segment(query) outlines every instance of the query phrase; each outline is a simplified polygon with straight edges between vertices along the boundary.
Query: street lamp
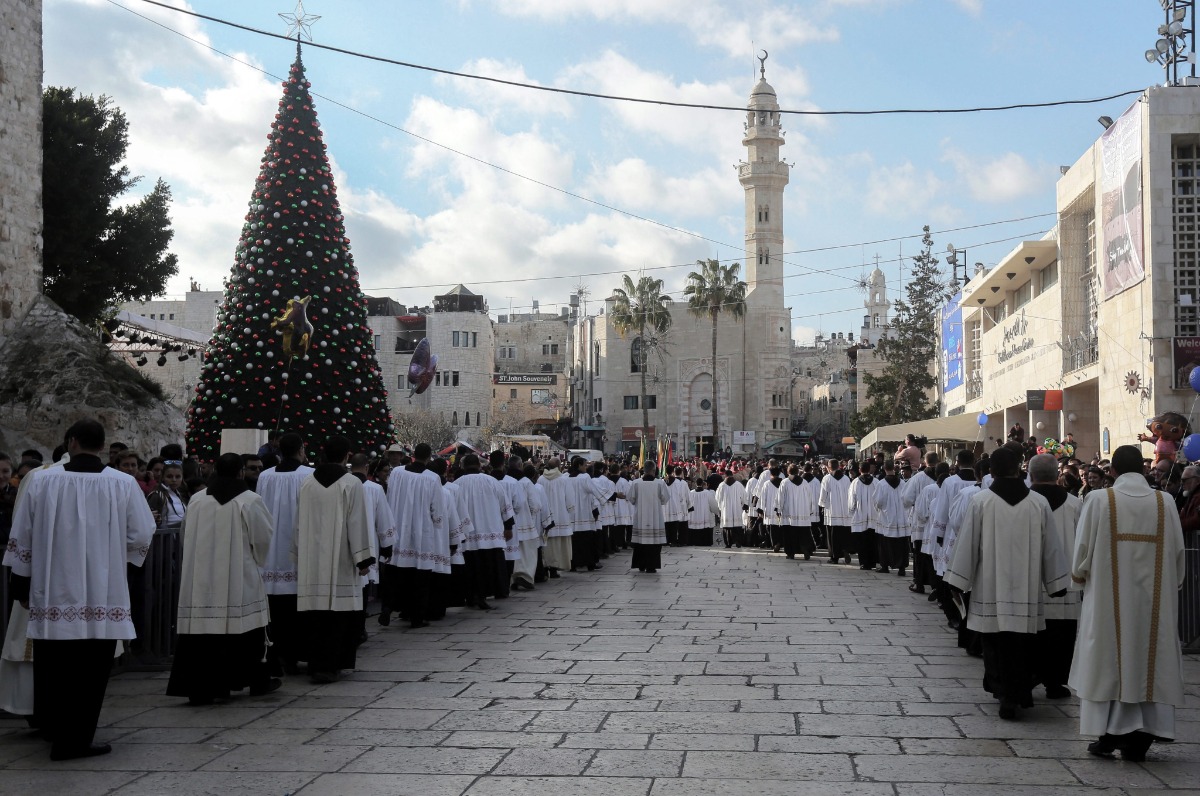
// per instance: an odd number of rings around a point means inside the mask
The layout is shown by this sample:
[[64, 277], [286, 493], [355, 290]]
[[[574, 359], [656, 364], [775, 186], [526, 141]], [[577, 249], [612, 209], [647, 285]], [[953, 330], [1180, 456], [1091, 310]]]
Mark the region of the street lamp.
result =
[[[958, 282], [958, 275], [961, 269], [962, 279], [962, 283], [965, 287], [969, 280], [967, 272], [968, 258], [966, 248], [957, 248], [952, 244], [948, 244], [946, 248], [947, 253], [946, 262], [952, 266], [953, 270], [954, 282]], [[977, 263], [977, 272], [982, 270], [982, 263]]]
[[1145, 51], [1145, 57], [1148, 63], [1157, 63], [1163, 66], [1166, 77], [1166, 85], [1179, 85], [1179, 63], [1191, 64], [1191, 77], [1196, 78], [1195, 13], [1196, 0], [1159, 0], [1164, 12], [1165, 22], [1157, 28], [1159, 37], [1152, 48]]

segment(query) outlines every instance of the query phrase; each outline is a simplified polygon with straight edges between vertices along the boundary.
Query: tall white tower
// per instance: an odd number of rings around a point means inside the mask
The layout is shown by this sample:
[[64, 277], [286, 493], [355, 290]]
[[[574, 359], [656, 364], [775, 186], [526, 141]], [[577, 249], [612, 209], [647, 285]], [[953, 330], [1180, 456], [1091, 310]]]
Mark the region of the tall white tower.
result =
[[748, 107], [743, 143], [747, 150], [746, 161], [739, 164], [739, 179], [745, 190], [746, 267], [745, 271], [748, 288], [747, 303], [749, 307], [766, 308], [781, 308], [783, 304], [783, 191], [789, 181], [790, 166], [780, 160], [779, 150], [784, 141], [776, 92], [765, 79], [766, 52], [760, 59], [760, 79], [752, 90]]
[[890, 321], [890, 314], [891, 303], [887, 297], [886, 278], [882, 270], [876, 267], [869, 277], [866, 284], [868, 296], [864, 303], [866, 311], [860, 335], [861, 342], [873, 345], [879, 341]]

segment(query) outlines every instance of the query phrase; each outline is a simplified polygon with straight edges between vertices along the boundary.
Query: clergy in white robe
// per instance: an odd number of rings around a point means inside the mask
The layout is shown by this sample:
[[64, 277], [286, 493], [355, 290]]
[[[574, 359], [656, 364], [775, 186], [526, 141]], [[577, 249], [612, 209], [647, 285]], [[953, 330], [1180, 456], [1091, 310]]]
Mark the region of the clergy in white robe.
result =
[[963, 450], [957, 456], [956, 461], [957, 471], [941, 483], [942, 494], [936, 504], [932, 524], [933, 542], [931, 552], [936, 573], [942, 577], [949, 562], [948, 557], [942, 548], [951, 509], [955, 504], [958, 492], [968, 487], [978, 485], [974, 470], [974, 455], [970, 450]]
[[783, 539], [783, 522], [779, 504], [780, 488], [783, 481], [779, 467], [775, 466], [769, 471], [770, 477], [760, 482], [757, 510], [767, 540], [764, 544], [770, 544], [773, 552], [778, 552], [782, 549]]
[[628, 548], [631, 542], [632, 524], [633, 511], [632, 507], [624, 496], [631, 482], [626, 466], [621, 468], [620, 475], [616, 482], [616, 491], [619, 495], [616, 502], [616, 518], [618, 546], [622, 549]]
[[819, 470], [814, 472], [812, 463], [804, 464], [801, 479], [810, 490], [815, 511], [813, 520], [810, 527], [814, 544], [820, 547], [828, 547], [828, 533], [819, 504], [822, 485], [822, 480], [819, 475]]
[[267, 631], [272, 643], [268, 653], [273, 674], [297, 674], [302, 646], [296, 624], [296, 566], [292, 553], [300, 487], [312, 475], [313, 469], [304, 465], [305, 445], [300, 435], [288, 432], [280, 437], [281, 460], [279, 464], [262, 472], [255, 487], [272, 516], [274, 531], [267, 559], [261, 570], [270, 609], [271, 623]]
[[601, 568], [595, 542], [595, 535], [599, 528], [599, 496], [585, 468], [586, 462], [580, 457], [575, 457], [571, 460], [567, 475], [575, 491], [576, 517], [572, 541], [572, 571], [576, 571], [581, 567], [585, 567], [590, 571]]
[[873, 464], [864, 461], [862, 473], [852, 481], [848, 491], [848, 507], [851, 518], [851, 531], [861, 570], [872, 570], [877, 562], [877, 546], [874, 527], [875, 513], [873, 506], [872, 494], [876, 481], [871, 471]]
[[944, 581], [948, 586], [971, 594], [966, 627], [981, 634], [985, 667], [984, 688], [1000, 700], [1000, 718], [1016, 719], [1020, 707], [1031, 707], [1035, 671], [1034, 662], [1036, 633], [1044, 628], [1044, 595], [1065, 591], [1070, 583], [1067, 559], [1061, 548], [1053, 514], [1046, 499], [1026, 487], [1020, 477], [1018, 453], [1002, 448], [993, 453], [990, 467], [995, 479], [991, 488], [971, 496]]
[[302, 485], [299, 494], [294, 550], [297, 573], [297, 622], [308, 648], [306, 659], [311, 680], [317, 684], [336, 681], [343, 669], [354, 669], [359, 638], [358, 615], [363, 609], [360, 578], [376, 560], [371, 556], [365, 493], [361, 482], [345, 468], [350, 455], [350, 441], [344, 437], [335, 435], [325, 442], [323, 449], [324, 461]]
[[711, 546], [715, 541], [715, 529], [719, 520], [719, 509], [716, 502], [715, 491], [708, 488], [706, 481], [702, 478], [697, 478], [695, 482], [695, 488], [689, 495], [690, 503], [693, 508], [688, 520], [689, 544], [695, 546]]
[[757, 531], [759, 524], [757, 513], [758, 494], [760, 482], [766, 478], [765, 472], [757, 468], [745, 481], [745, 486], [747, 498], [747, 508], [743, 515], [743, 531], [741, 535], [741, 543], [748, 546], [756, 543]]
[[508, 455], [500, 450], [495, 450], [489, 456], [488, 473], [499, 482], [507, 497], [513, 513], [512, 532], [510, 538], [506, 539], [504, 553], [506, 573], [501, 585], [501, 590], [495, 596], [499, 598], [507, 598], [513, 590], [519, 590], [512, 586], [513, 577], [516, 564], [521, 558], [521, 550], [519, 538], [521, 529], [528, 529], [531, 525], [528, 502], [525, 494], [507, 468]]
[[[519, 557], [514, 563], [514, 568], [511, 579], [511, 589], [533, 591], [542, 531], [539, 523], [537, 509], [537, 499], [532, 481], [524, 476], [524, 461], [518, 456], [510, 456], [507, 461], [507, 474], [505, 481], [512, 490], [514, 506], [514, 534], [519, 546]], [[515, 507], [520, 504], [522, 511], [518, 512]]]
[[923, 561], [920, 556], [920, 549], [924, 531], [924, 522], [917, 521], [915, 505], [924, 488], [935, 483], [934, 473], [938, 457], [934, 452], [925, 456], [925, 466], [913, 474], [905, 483], [903, 502], [909, 516], [910, 550], [912, 558], [913, 580], [910, 590], [919, 593], [923, 592]]
[[779, 509], [782, 527], [782, 543], [785, 556], [789, 559], [795, 559], [796, 553], [801, 553], [805, 560], [810, 560], [815, 548], [815, 541], [812, 535], [813, 517], [818, 514], [819, 509], [808, 484], [803, 479], [797, 466], [792, 464], [789, 468], [789, 478], [781, 482], [779, 489]]
[[441, 477], [429, 468], [430, 447], [423, 442], [414, 448], [414, 461], [402, 468], [395, 468], [389, 478], [388, 502], [395, 517], [398, 529], [397, 542], [389, 563], [385, 568], [388, 598], [380, 613], [379, 624], [389, 624], [391, 610], [395, 609], [415, 628], [427, 626], [433, 614], [441, 614], [440, 601], [436, 599], [435, 576], [449, 574], [451, 570], [448, 528], [443, 509], [444, 498]]
[[1093, 491], [1085, 498], [1078, 524], [1071, 577], [1084, 590], [1077, 639], [1069, 683], [1080, 699], [1080, 733], [1100, 738], [1088, 748], [1094, 755], [1107, 756], [1120, 749], [1123, 759], [1142, 760], [1154, 739], [1175, 739], [1175, 709], [1184, 705], [1181, 647], [1177, 632], [1178, 592], [1185, 574], [1185, 553], [1180, 521], [1168, 495], [1150, 489], [1141, 473], [1141, 451], [1133, 446], [1122, 446], [1115, 451], [1111, 462], [1117, 477], [1111, 489]]
[[617, 526], [616, 513], [619, 473], [618, 467], [614, 466], [610, 468], [605, 465], [605, 470], [598, 479], [601, 492], [606, 496], [601, 505], [601, 511], [600, 522], [603, 536], [602, 543], [602, 551], [606, 556], [616, 552], [620, 533]]
[[719, 518], [725, 549], [735, 546], [740, 547], [743, 533], [742, 516], [747, 507], [748, 495], [744, 485], [729, 472], [716, 490]]
[[687, 521], [691, 507], [689, 501], [689, 491], [686, 479], [676, 474], [674, 466], [668, 465], [664, 470], [663, 482], [668, 488], [670, 500], [663, 510], [663, 516], [668, 545], [675, 546], [683, 543], [687, 533]]
[[606, 462], [596, 462], [591, 464], [591, 484], [595, 491], [597, 503], [600, 513], [597, 521], [598, 529], [593, 540], [597, 560], [608, 557], [610, 550], [610, 545], [609, 541], [615, 512], [613, 508], [615, 501], [615, 484], [608, 476]]
[[830, 460], [827, 465], [828, 472], [822, 478], [818, 504], [823, 513], [826, 528], [829, 553], [829, 563], [836, 563], [844, 559], [847, 564], [851, 563], [852, 544], [848, 495], [851, 482], [840, 462], [836, 460]]
[[208, 486], [191, 498], [184, 522], [177, 624], [178, 637], [166, 694], [188, 698], [191, 704], [211, 704], [214, 700], [228, 698], [231, 692], [249, 688], [252, 697], [277, 690], [282, 681], [269, 675], [266, 659], [266, 627], [269, 621], [268, 603], [260, 571], [268, 551], [273, 531], [272, 519], [260, 496], [250, 491], [242, 474], [242, 456], [229, 452], [218, 459]]
[[643, 478], [631, 483], [627, 497], [634, 509], [633, 528], [633, 553], [631, 565], [646, 573], [655, 573], [661, 566], [661, 549], [666, 540], [663, 509], [671, 500], [670, 490], [662, 480], [657, 479], [657, 467], [652, 463], [646, 463]]
[[474, 454], [467, 454], [462, 460], [464, 474], [455, 480], [460, 515], [470, 522], [466, 529], [465, 552], [466, 572], [465, 595], [467, 605], [486, 610], [491, 608], [486, 597], [509, 594], [508, 573], [504, 555], [507, 542], [513, 538], [513, 509], [506, 489], [494, 477], [481, 473], [481, 460]]
[[879, 564], [874, 571], [887, 574], [894, 567], [898, 577], [905, 577], [908, 563], [909, 539], [909, 515], [903, 503], [905, 485], [897, 473], [895, 462], [885, 462], [884, 467], [885, 476], [875, 484], [872, 499], [877, 521], [875, 527], [879, 552]]
[[913, 526], [911, 533], [914, 539], [913, 548], [913, 583], [909, 586], [912, 592], [923, 594], [926, 586], [933, 588], [936, 584], [936, 577], [933, 567], [932, 555], [925, 551], [924, 544], [928, 536], [937, 497], [940, 491], [939, 481], [949, 476], [949, 465], [945, 462], [939, 462], [934, 472], [935, 476], [919, 493], [913, 507]]
[[51, 759], [62, 760], [107, 753], [111, 747], [93, 741], [117, 641], [134, 638], [125, 565], [143, 565], [156, 524], [134, 476], [106, 467], [100, 457], [104, 452], [104, 428], [91, 419], [77, 422], [65, 433], [71, 460], [63, 467], [31, 471], [14, 511], [12, 528], [2, 563], [10, 568], [10, 595], [28, 608], [27, 634], [33, 645], [35, 721], [52, 742]]
[[[1081, 595], [1078, 590], [1069, 590], [1060, 597], [1046, 597], [1044, 609], [1046, 628], [1037, 634], [1037, 663], [1038, 679], [1045, 687], [1046, 697], [1053, 699], [1063, 699], [1071, 696], [1067, 687], [1080, 609]], [[1053, 455], [1039, 453], [1030, 460], [1027, 468], [1033, 491], [1045, 498], [1052, 510], [1060, 546], [1068, 557], [1072, 555], [1075, 547], [1076, 528], [1082, 501], [1057, 483], [1058, 473], [1058, 461]]]
[[546, 532], [546, 543], [543, 553], [543, 560], [550, 578], [558, 578], [560, 570], [570, 569], [572, 554], [572, 538], [575, 521], [576, 505], [576, 490], [570, 480], [559, 469], [559, 460], [556, 458], [549, 460], [538, 483], [545, 491], [552, 525]]

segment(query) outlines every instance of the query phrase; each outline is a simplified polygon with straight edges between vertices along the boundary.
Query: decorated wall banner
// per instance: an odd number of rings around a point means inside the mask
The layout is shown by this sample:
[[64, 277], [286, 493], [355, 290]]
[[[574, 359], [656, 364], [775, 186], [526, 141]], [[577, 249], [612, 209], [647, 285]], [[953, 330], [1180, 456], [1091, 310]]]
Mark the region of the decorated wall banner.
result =
[[962, 295], [960, 290], [942, 309], [941, 320], [941, 351], [944, 381], [944, 392], [950, 392], [964, 383], [964, 373], [963, 324], [961, 303]]
[[733, 433], [733, 444], [740, 445], [754, 445], [756, 441], [756, 436], [754, 431], [736, 430]]
[[1189, 379], [1194, 368], [1200, 366], [1200, 337], [1172, 337], [1172, 369], [1173, 375], [1172, 388], [1177, 389], [1191, 389]]
[[1142, 281], [1145, 275], [1143, 239], [1141, 135], [1141, 102], [1136, 102], [1105, 131], [1100, 140], [1102, 205], [1101, 210], [1102, 248], [1098, 253], [1103, 295], [1107, 299]]

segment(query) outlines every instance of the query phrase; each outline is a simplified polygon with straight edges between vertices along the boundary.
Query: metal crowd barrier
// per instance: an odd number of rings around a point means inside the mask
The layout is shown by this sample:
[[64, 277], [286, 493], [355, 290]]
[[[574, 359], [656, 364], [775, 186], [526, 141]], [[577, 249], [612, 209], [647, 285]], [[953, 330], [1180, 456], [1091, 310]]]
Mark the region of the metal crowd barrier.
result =
[[1186, 574], [1179, 596], [1179, 635], [1185, 653], [1200, 653], [1200, 547], [1189, 547], [1185, 549], [1186, 565]]
[[132, 615], [137, 637], [127, 648], [117, 665], [129, 671], [169, 669], [176, 642], [176, 629], [183, 545], [182, 534], [179, 529], [165, 529], [156, 531], [151, 543], [150, 550], [142, 567], [128, 567], [127, 571]]

